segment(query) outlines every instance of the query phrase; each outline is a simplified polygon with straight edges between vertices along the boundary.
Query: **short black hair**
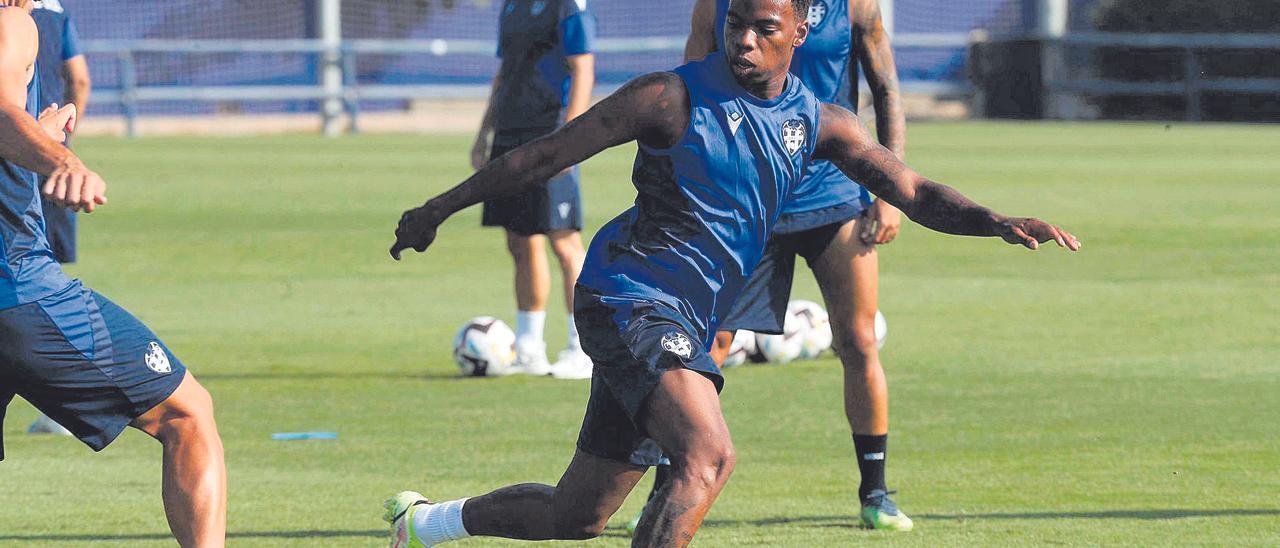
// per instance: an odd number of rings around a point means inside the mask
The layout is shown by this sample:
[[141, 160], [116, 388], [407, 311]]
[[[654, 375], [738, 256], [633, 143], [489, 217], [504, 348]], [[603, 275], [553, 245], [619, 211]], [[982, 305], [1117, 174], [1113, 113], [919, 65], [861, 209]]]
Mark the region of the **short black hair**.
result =
[[798, 21], [803, 21], [807, 20], [811, 6], [813, 0], [792, 0], [793, 8]]

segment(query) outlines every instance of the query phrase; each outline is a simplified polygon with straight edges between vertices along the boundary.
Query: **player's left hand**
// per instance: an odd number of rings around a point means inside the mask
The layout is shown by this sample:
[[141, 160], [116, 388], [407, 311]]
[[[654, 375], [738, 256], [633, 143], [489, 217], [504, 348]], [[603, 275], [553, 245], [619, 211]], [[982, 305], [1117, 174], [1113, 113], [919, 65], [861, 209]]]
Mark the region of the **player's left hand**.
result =
[[1035, 218], [1007, 218], [1001, 225], [1000, 236], [1010, 244], [1021, 245], [1033, 250], [1038, 249], [1039, 244], [1053, 241], [1061, 247], [1065, 247], [1073, 251], [1078, 251], [1081, 247], [1081, 243], [1075, 236], [1060, 228]]
[[433, 212], [428, 205], [406, 211], [402, 216], [395, 232], [396, 240], [390, 249], [391, 256], [397, 261], [401, 260], [401, 251], [411, 248], [420, 253], [425, 251], [434, 241], [441, 220]]
[[59, 143], [65, 142], [68, 134], [74, 132], [78, 119], [75, 104], [67, 104], [59, 108], [56, 102], [43, 110], [38, 117], [38, 121], [49, 137]]
[[860, 238], [865, 245], [877, 245], [891, 243], [896, 237], [901, 227], [902, 217], [901, 211], [884, 201], [877, 199], [868, 209], [861, 229]]

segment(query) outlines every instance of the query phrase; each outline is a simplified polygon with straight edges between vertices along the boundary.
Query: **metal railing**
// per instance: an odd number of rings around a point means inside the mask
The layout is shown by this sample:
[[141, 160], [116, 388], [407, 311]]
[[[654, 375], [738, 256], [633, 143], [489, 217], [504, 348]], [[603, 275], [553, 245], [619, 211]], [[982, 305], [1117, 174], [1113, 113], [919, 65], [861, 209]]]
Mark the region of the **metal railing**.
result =
[[[318, 39], [264, 40], [144, 40], [89, 40], [84, 43], [85, 53], [113, 56], [117, 60], [119, 88], [99, 88], [94, 91], [94, 101], [119, 105], [123, 114], [127, 135], [137, 135], [138, 104], [146, 102], [167, 101], [229, 102], [235, 101], [315, 100], [332, 105], [340, 103], [349, 118], [348, 131], [357, 132], [361, 100], [408, 100], [437, 98], [486, 97], [488, 85], [424, 84], [365, 84], [357, 81], [360, 57], [370, 55], [427, 55], [437, 57], [453, 55], [492, 55], [497, 45], [490, 40], [403, 40], [357, 39], [344, 40], [335, 48], [328, 42]], [[323, 77], [310, 84], [274, 85], [142, 86], [138, 80], [137, 55], [145, 53], [208, 54], [234, 53], [308, 54], [316, 56], [317, 74], [334, 71], [341, 72], [340, 85], [326, 85]], [[601, 38], [594, 45], [597, 53], [650, 53], [673, 54], [676, 59], [684, 50], [684, 36], [656, 36], [636, 38]], [[962, 48], [968, 43], [966, 33], [946, 34], [904, 34], [893, 37], [895, 49], [924, 48]], [[935, 94], [958, 95], [968, 93], [968, 83], [962, 82], [903, 81], [903, 89]], [[331, 118], [337, 114], [333, 108], [320, 109], [326, 128], [336, 127]], [[609, 91], [608, 85], [596, 91]]]
[[1268, 34], [1135, 34], [1113, 33], [1080, 33], [1047, 40], [1048, 45], [1062, 47], [1087, 47], [1095, 49], [1117, 47], [1137, 50], [1152, 49], [1179, 49], [1184, 57], [1183, 78], [1181, 82], [1136, 82], [1111, 80], [1096, 78], [1074, 78], [1062, 73], [1046, 75], [1046, 93], [1051, 94], [1183, 96], [1186, 103], [1185, 117], [1189, 121], [1201, 121], [1203, 117], [1201, 95], [1206, 92], [1269, 94], [1280, 94], [1280, 78], [1213, 78], [1204, 76], [1200, 56], [1205, 50], [1240, 50], [1245, 49], [1280, 50], [1280, 35]]

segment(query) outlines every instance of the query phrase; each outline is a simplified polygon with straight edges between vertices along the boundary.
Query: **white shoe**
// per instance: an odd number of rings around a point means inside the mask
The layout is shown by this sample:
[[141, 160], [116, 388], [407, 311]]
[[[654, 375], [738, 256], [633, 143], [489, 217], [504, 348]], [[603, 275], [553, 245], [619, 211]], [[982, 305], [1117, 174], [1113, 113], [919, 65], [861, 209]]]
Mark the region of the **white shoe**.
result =
[[52, 434], [57, 435], [72, 436], [73, 434], [63, 426], [47, 416], [42, 414], [28, 427], [27, 432], [31, 434]]
[[511, 367], [511, 374], [524, 374], [538, 376], [545, 376], [551, 373], [552, 367], [546, 355], [546, 344], [540, 341], [516, 341], [516, 358]]
[[594, 364], [581, 348], [575, 349], [566, 349], [559, 354], [557, 362], [551, 366], [551, 374], [554, 378], [572, 380], [591, 379]]

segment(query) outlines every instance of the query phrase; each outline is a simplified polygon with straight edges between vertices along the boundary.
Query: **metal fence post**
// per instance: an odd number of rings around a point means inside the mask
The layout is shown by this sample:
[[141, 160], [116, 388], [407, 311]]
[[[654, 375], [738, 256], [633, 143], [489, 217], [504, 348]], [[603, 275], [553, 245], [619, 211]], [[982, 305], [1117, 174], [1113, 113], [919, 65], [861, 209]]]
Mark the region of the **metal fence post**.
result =
[[1201, 68], [1196, 50], [1190, 46], [1184, 49], [1186, 55], [1185, 68], [1185, 83], [1186, 117], [1188, 121], [1197, 122], [1202, 121], [1202, 111], [1200, 91], [1201, 81]]
[[324, 45], [324, 53], [320, 56], [321, 80], [325, 95], [321, 108], [323, 133], [331, 138], [341, 134], [341, 117], [343, 109], [343, 80], [341, 24], [341, 0], [319, 0], [320, 37]]
[[343, 49], [343, 64], [344, 86], [343, 99], [349, 122], [347, 130], [348, 134], [358, 134], [359, 100], [358, 88], [357, 53], [348, 47]]
[[136, 64], [133, 51], [125, 50], [118, 53], [120, 88], [120, 103], [122, 107], [126, 126], [126, 136], [132, 138], [137, 137], [137, 89], [138, 85]]

